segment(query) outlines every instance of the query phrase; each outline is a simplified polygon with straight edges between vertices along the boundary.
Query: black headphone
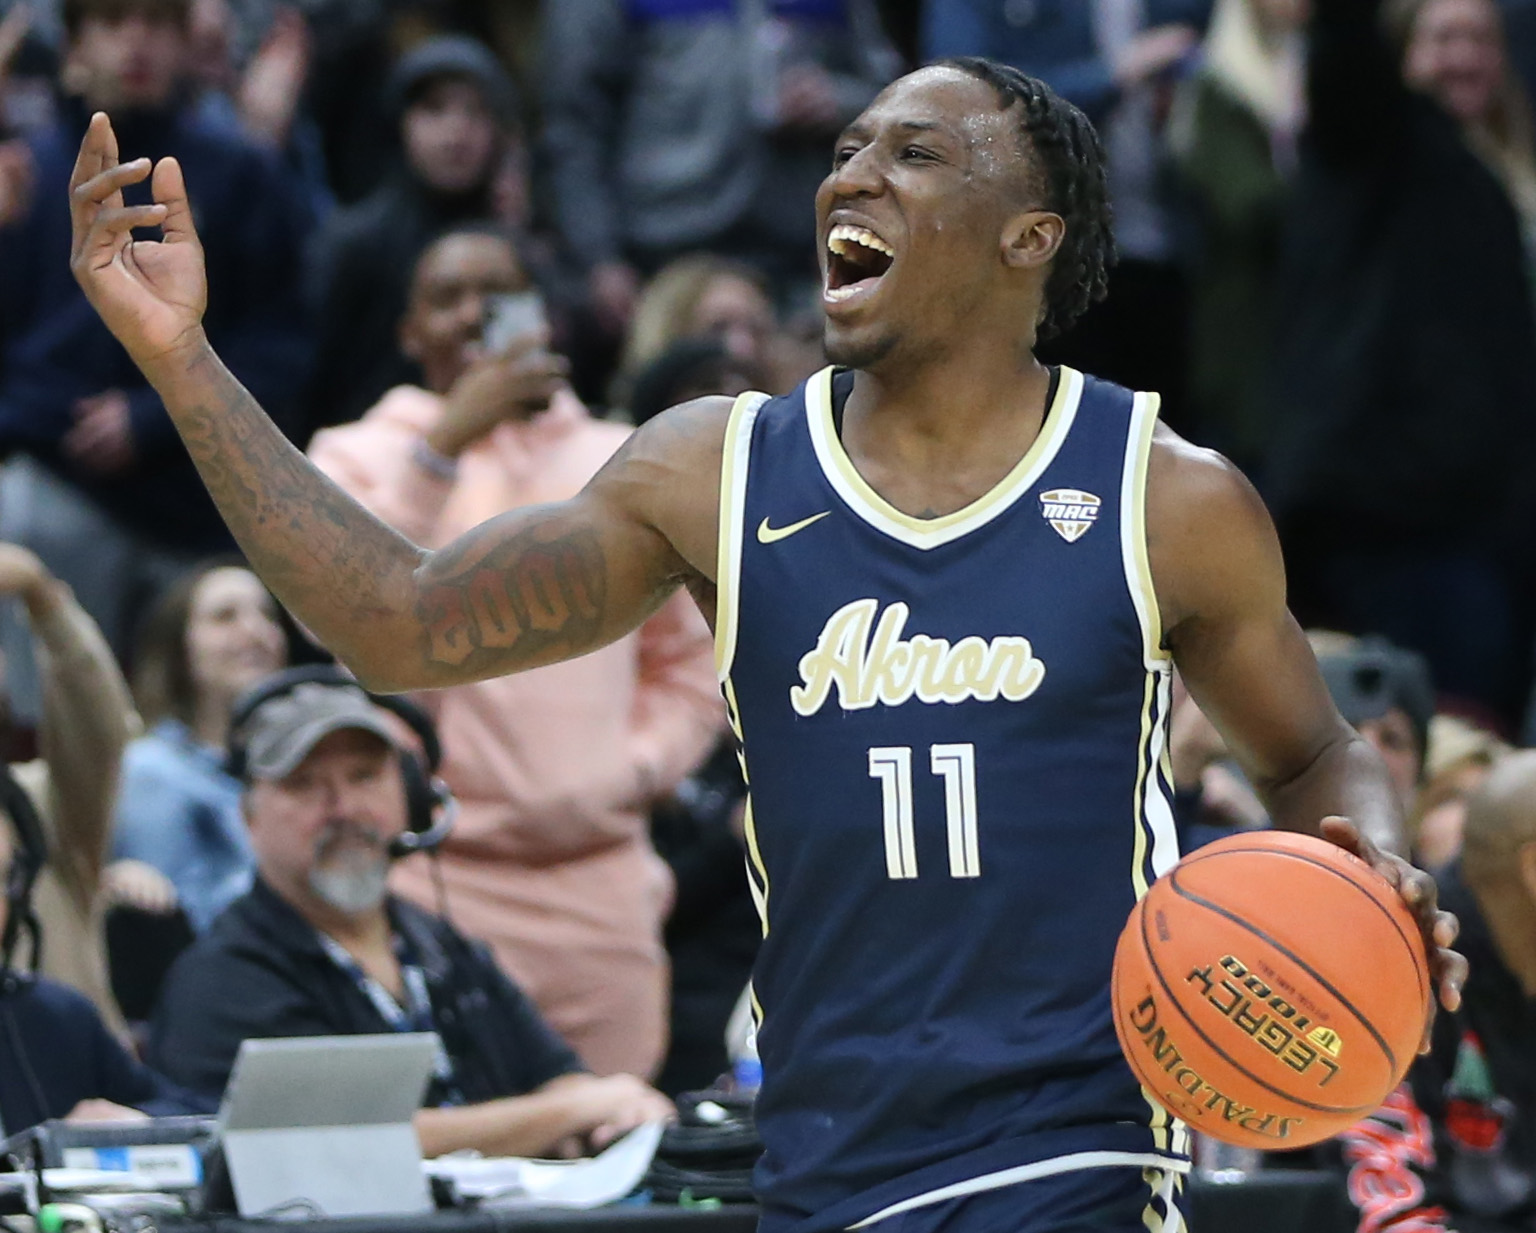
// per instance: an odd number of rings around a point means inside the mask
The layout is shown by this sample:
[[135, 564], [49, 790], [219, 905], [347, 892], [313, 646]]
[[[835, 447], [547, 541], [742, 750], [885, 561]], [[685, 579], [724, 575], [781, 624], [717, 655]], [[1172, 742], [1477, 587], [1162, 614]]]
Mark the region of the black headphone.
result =
[[259, 682], [238, 700], [231, 713], [225, 769], [233, 778], [246, 780], [248, 727], [256, 713], [268, 703], [309, 684], [363, 692], [372, 703], [396, 715], [413, 731], [421, 745], [421, 756], [403, 748], [398, 753], [405, 790], [408, 818], [407, 830], [391, 842], [389, 853], [392, 859], [435, 849], [450, 834], [457, 811], [456, 803], [446, 784], [436, 776], [443, 755], [434, 720], [420, 705], [404, 697], [369, 693], [353, 678], [335, 665], [308, 665], [283, 670]]
[[[48, 842], [40, 817], [30, 795], [14, 778], [8, 766], [0, 761], [0, 808], [10, 817], [16, 841], [5, 880], [6, 921], [0, 936], [0, 995], [12, 993], [24, 985], [40, 964], [43, 942], [41, 930], [32, 901], [33, 888], [48, 860]], [[27, 972], [18, 972], [13, 964], [24, 931], [30, 939], [29, 965]]]

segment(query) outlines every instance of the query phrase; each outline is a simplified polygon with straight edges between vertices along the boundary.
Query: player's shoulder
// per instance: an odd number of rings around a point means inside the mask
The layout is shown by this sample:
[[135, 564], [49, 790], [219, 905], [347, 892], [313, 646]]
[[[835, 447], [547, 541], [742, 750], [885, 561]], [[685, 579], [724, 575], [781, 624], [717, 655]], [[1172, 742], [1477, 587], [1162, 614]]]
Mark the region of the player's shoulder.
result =
[[636, 428], [624, 446], [626, 453], [638, 460], [661, 465], [668, 471], [681, 467], [697, 475], [699, 466], [713, 465], [717, 471], [722, 456], [727, 428], [736, 399], [726, 396], [706, 396], [672, 406]]
[[709, 579], [713, 575], [722, 463], [727, 427], [735, 400], [722, 396], [710, 396], [679, 404], [655, 416], [634, 430], [592, 483], [602, 498], [660, 533], [696, 572]]
[[1186, 617], [1222, 606], [1234, 592], [1265, 593], [1284, 582], [1278, 543], [1269, 514], [1256, 488], [1235, 465], [1218, 452], [1191, 443], [1161, 423], [1155, 429], [1150, 450], [1146, 496], [1146, 529], [1149, 557], [1165, 628], [1171, 629]]
[[1188, 523], [1195, 527], [1234, 521], [1239, 528], [1256, 518], [1268, 525], [1268, 515], [1256, 488], [1237, 466], [1217, 451], [1190, 442], [1160, 422], [1154, 428], [1148, 462], [1147, 504], [1149, 517], [1177, 525]]

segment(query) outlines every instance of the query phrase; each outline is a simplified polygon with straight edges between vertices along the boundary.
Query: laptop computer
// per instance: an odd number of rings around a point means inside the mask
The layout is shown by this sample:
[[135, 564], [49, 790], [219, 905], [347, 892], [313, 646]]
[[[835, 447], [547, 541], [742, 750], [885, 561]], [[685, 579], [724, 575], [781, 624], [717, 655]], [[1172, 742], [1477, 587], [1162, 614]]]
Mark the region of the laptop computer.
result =
[[392, 1034], [245, 1040], [241, 1047], [219, 1112], [218, 1129], [237, 1209], [242, 1217], [305, 1218], [420, 1213], [433, 1208], [411, 1117], [420, 1107], [439, 1047], [435, 1033]]

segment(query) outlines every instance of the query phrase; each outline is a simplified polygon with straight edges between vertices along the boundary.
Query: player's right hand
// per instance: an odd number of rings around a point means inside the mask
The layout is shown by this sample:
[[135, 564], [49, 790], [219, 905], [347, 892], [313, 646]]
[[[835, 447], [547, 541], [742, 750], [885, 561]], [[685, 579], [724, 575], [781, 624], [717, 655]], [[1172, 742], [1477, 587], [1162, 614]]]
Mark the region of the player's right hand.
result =
[[[207, 297], [203, 252], [194, 227], [181, 169], [174, 158], [163, 158], [152, 167], [148, 158], [120, 164], [116, 137], [105, 113], [93, 114], [71, 177], [72, 252], [71, 269], [93, 307], [140, 367], [188, 345], [201, 343], [201, 325]], [[152, 175], [153, 205], [125, 206], [121, 190]], [[134, 240], [133, 228], [160, 226], [162, 240]]]

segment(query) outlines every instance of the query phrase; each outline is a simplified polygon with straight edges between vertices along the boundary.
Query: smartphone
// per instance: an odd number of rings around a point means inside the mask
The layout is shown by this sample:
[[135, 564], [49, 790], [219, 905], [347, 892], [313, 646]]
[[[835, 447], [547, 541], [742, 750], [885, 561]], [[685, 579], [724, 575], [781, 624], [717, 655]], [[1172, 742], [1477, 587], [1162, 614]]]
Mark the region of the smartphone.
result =
[[501, 353], [519, 339], [529, 334], [548, 329], [548, 323], [542, 296], [536, 291], [526, 291], [518, 293], [490, 295], [487, 299], [482, 335], [482, 341], [486, 351], [493, 354]]

